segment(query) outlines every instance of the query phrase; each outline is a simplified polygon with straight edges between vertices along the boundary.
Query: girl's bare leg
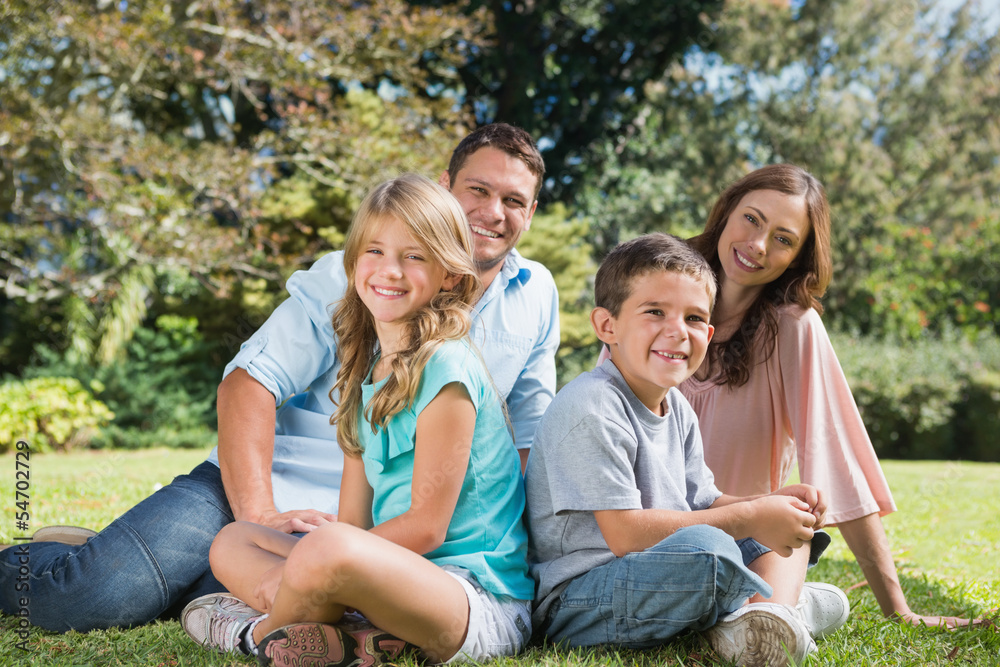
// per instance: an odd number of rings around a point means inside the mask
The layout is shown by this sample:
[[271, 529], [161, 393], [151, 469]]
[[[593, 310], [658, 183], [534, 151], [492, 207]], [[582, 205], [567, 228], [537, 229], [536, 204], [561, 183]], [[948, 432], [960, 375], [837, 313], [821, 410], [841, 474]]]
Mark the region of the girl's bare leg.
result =
[[773, 552], [766, 553], [753, 561], [748, 568], [757, 574], [773, 587], [773, 595], [769, 598], [763, 598], [759, 593], [750, 599], [749, 603], [766, 602], [772, 602], [796, 607], [805, 578], [811, 546], [807, 544], [794, 550], [791, 556], [784, 558]]
[[443, 661], [453, 656], [463, 644], [468, 626], [469, 606], [464, 587], [450, 575], [420, 555], [361, 529], [342, 523], [329, 523], [301, 538], [289, 555], [270, 615], [254, 628], [253, 639], [258, 645], [267, 634], [285, 625], [303, 622], [337, 622], [348, 607], [358, 610], [374, 625], [409, 643], [417, 646], [431, 658]]
[[213, 542], [210, 552], [210, 562], [214, 576], [232, 593], [255, 609], [266, 612], [270, 610], [285, 560], [299, 540], [285, 533], [250, 522], [236, 522], [223, 528]]

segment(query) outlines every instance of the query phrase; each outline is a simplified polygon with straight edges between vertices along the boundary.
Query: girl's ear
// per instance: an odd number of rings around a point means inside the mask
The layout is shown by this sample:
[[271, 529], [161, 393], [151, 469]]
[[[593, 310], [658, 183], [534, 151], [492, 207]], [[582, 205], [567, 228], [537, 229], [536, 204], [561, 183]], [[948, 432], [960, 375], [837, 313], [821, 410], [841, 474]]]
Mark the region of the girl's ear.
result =
[[592, 310], [591, 317], [591, 324], [598, 338], [604, 343], [611, 345], [616, 342], [616, 336], [615, 332], [616, 326], [616, 321], [608, 309], [601, 307], [597, 307]]
[[450, 291], [456, 287], [461, 280], [461, 276], [454, 274], [448, 273], [442, 282], [441, 291]]

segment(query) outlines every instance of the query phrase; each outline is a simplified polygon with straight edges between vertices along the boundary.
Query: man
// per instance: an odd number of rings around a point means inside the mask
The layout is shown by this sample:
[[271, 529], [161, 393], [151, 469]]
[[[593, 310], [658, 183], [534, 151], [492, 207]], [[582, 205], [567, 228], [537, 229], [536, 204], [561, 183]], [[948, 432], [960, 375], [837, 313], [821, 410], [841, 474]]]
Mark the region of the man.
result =
[[[287, 532], [308, 532], [335, 518], [343, 460], [330, 419], [335, 407], [329, 393], [339, 368], [331, 323], [332, 310], [347, 286], [339, 251], [321, 258], [309, 270], [296, 272], [286, 284], [290, 296], [243, 346], [226, 369], [218, 392], [219, 444], [206, 461], [139, 504], [81, 546], [34, 541], [25, 556], [23, 546], [0, 551], [0, 610], [10, 615], [27, 606], [32, 624], [58, 631], [141, 625], [163, 615], [174, 615], [194, 597], [224, 590], [209, 571], [208, 551], [215, 534], [233, 519], [252, 521]], [[475, 261], [486, 288], [473, 313], [472, 338], [480, 348], [500, 394], [505, 397], [523, 467], [537, 423], [555, 392], [554, 355], [559, 343], [558, 302], [553, 278], [543, 266], [523, 258], [513, 249], [522, 233], [529, 230], [544, 172], [542, 159], [528, 133], [505, 124], [493, 124], [476, 130], [460, 142], [439, 182], [454, 193], [468, 216], [475, 243]], [[17, 590], [19, 567], [29, 567], [28, 590]]]

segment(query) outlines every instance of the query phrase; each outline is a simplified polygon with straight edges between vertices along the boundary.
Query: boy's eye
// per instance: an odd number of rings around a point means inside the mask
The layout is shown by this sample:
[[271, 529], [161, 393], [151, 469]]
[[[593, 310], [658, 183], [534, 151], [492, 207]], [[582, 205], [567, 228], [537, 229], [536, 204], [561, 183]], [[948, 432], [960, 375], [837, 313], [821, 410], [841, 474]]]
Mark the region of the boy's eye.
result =
[[656, 316], [661, 316], [663, 315], [663, 311], [659, 309], [650, 309], [645, 312], [649, 314]]
[[687, 319], [691, 322], [700, 323], [704, 322], [705, 320], [702, 316], [696, 315], [690, 315]]
[[370, 248], [365, 252], [369, 253], [374, 254], [382, 254], [381, 250], [376, 248]]
[[423, 260], [423, 256], [412, 254], [410, 254], [405, 257], [408, 259], [417, 261], [421, 261]]

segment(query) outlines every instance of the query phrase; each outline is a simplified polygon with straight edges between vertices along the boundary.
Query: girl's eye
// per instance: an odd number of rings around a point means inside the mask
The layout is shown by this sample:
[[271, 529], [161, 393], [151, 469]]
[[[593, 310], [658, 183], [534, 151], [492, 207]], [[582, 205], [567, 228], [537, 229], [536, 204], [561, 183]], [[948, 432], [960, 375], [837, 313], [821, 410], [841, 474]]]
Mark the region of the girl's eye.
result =
[[373, 254], [382, 254], [380, 249], [375, 248], [371, 248], [366, 251], [367, 252]]
[[423, 261], [423, 257], [418, 255], [416, 255], [410, 254], [412, 255], [407, 255], [407, 259], [409, 259], [417, 261]]

